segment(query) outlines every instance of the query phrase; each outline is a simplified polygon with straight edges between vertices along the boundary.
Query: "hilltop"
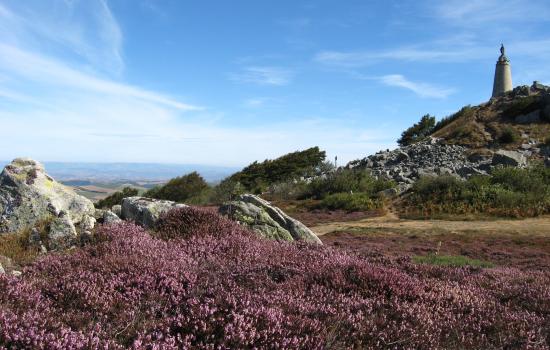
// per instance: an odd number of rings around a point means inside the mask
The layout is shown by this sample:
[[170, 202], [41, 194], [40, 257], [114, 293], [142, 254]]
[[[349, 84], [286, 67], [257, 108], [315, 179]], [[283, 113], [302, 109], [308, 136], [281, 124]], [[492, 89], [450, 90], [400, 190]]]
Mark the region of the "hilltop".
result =
[[451, 175], [463, 179], [468, 179], [475, 175], [489, 175], [495, 167], [503, 166], [524, 167], [530, 164], [544, 163], [550, 165], [550, 88], [535, 82], [532, 87], [520, 86], [499, 97], [477, 106], [465, 106], [457, 112], [435, 123], [435, 117], [428, 115], [423, 116], [420, 121], [404, 131], [398, 142], [401, 146], [396, 149], [383, 151], [348, 163], [346, 168], [370, 171], [376, 177], [396, 181], [398, 194], [410, 189], [416, 181], [423, 177]]
[[494, 98], [487, 102], [473, 107], [467, 106], [451, 116], [442, 119], [434, 128], [430, 136], [443, 139], [445, 143], [465, 146], [473, 150], [489, 150], [502, 149], [522, 151], [528, 157], [537, 157], [541, 156], [540, 150], [535, 149], [540, 145], [544, 144], [550, 136], [550, 87], [535, 83], [531, 86], [520, 86], [498, 98]]

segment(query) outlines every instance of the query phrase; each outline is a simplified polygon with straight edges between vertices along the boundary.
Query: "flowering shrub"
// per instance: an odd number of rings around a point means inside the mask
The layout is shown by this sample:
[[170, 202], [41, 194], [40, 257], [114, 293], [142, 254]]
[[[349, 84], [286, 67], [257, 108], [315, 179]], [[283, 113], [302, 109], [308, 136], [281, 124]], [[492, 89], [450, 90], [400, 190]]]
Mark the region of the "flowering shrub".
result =
[[191, 207], [185, 207], [172, 210], [162, 215], [157, 224], [157, 228], [155, 236], [165, 239], [184, 238], [189, 238], [192, 236], [211, 236], [220, 238], [236, 234], [244, 235], [251, 234], [247, 229], [235, 222], [221, 216], [214, 212], [202, 209]]
[[[526, 348], [547, 349], [550, 343], [550, 273], [509, 269], [451, 268], [414, 264], [404, 258], [394, 261], [378, 258], [363, 258], [322, 246], [261, 240], [249, 234], [198, 234], [203, 226], [207, 233], [215, 219], [201, 212], [187, 210], [165, 217], [164, 226], [168, 240], [160, 239], [131, 224], [117, 224], [100, 228], [95, 243], [70, 253], [45, 256], [26, 269], [22, 277], [0, 276], [0, 348], [65, 349], [127, 348], [140, 349], [231, 349], [254, 348], [285, 349], [359, 348], [430, 349], [469, 348], [478, 349]], [[186, 239], [178, 238], [177, 222], [194, 225], [190, 213], [196, 214], [198, 223], [193, 229], [181, 231]], [[222, 228], [225, 221], [218, 219], [217, 225]]]

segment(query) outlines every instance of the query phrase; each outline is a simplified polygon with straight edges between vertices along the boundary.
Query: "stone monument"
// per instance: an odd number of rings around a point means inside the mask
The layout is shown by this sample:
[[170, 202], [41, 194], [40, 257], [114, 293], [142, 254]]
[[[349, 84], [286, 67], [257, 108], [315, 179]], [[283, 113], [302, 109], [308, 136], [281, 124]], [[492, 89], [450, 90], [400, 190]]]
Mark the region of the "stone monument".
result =
[[492, 97], [497, 97], [502, 95], [507, 92], [512, 90], [512, 82], [510, 62], [505, 53], [505, 47], [501, 44], [500, 50], [501, 54], [496, 64]]

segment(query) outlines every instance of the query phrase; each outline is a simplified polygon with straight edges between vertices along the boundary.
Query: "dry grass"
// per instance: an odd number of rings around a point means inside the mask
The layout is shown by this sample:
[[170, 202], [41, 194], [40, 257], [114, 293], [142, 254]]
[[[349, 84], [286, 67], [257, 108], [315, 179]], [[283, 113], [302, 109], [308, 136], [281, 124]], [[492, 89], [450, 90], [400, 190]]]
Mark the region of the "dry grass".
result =
[[512, 130], [518, 135], [526, 134], [533, 139], [538, 140], [542, 143], [546, 137], [550, 134], [550, 123], [546, 122], [542, 122], [526, 124], [518, 124], [513, 121], [517, 115], [524, 114], [532, 109], [525, 108], [524, 103], [535, 101], [538, 97], [523, 99], [512, 101], [507, 100], [497, 101], [494, 103], [472, 107], [468, 112], [461, 115], [451, 121], [440, 129], [434, 132], [432, 136], [446, 139], [449, 144], [461, 144], [476, 149], [492, 148], [496, 147], [499, 148], [514, 149], [518, 147], [527, 140], [520, 138], [509, 143], [502, 143], [498, 141], [506, 130]]
[[[37, 258], [40, 253], [40, 248], [30, 243], [29, 240], [32, 228], [28, 228], [18, 233], [9, 233], [0, 235], [0, 256], [4, 256], [11, 259], [12, 263], [18, 266], [24, 266], [30, 264]], [[48, 229], [51, 220], [44, 220], [36, 225], [35, 227], [40, 233], [42, 242], [46, 242]]]

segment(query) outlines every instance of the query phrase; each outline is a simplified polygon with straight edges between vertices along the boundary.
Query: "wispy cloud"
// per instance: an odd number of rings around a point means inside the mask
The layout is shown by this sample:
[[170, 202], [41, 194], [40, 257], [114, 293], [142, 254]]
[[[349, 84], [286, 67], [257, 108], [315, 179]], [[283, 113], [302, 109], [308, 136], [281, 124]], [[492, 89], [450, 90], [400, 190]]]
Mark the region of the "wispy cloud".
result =
[[159, 7], [159, 2], [154, 0], [141, 0], [140, 5], [141, 8], [146, 11], [153, 14], [154, 15], [164, 19], [168, 17], [169, 15], [167, 11], [160, 6]]
[[106, 1], [107, 0], [80, 0], [68, 1], [64, 0], [36, 1], [32, 0], [23, 2], [15, 2], [12, 8], [0, 5], [0, 17], [4, 18], [0, 26], [0, 39], [5, 43], [10, 43], [30, 49], [46, 49], [51, 52], [75, 55], [85, 60], [96, 69], [119, 74], [125, 68], [122, 55], [123, 34]]
[[455, 92], [455, 89], [445, 88], [439, 87], [428, 83], [418, 82], [414, 82], [406, 78], [402, 75], [398, 74], [394, 74], [390, 75], [387, 75], [380, 77], [380, 81], [384, 84], [388, 86], [398, 87], [406, 89], [411, 91], [421, 97], [428, 98], [445, 98]]
[[249, 98], [251, 99], [246, 99], [244, 102], [244, 106], [248, 108], [258, 108], [264, 106], [267, 100], [266, 98]]
[[[0, 123], [2, 130], [0, 141], [1, 158], [7, 158], [26, 155], [43, 159], [126, 161], [155, 161], [155, 154], [163, 148], [162, 144], [167, 142], [175, 145], [196, 136], [194, 124], [182, 124], [180, 119], [189, 112], [204, 113], [203, 108], [183, 102], [172, 96], [122, 81], [119, 76], [94, 59], [106, 55], [122, 60], [122, 39], [117, 21], [104, 1], [86, 0], [59, 3], [55, 10], [43, 8], [43, 17], [34, 21], [34, 16], [40, 7], [40, 3], [29, 12], [26, 7], [14, 9], [0, 5], [0, 39], [6, 39], [0, 45]], [[64, 33], [61, 28], [78, 28], [81, 24], [84, 30], [73, 34]], [[53, 18], [67, 18], [66, 23], [53, 24], [49, 22]], [[104, 38], [89, 39], [85, 35], [89, 32]], [[77, 25], [68, 20], [86, 18], [83, 23]], [[135, 152], [139, 147], [152, 147], [146, 152]], [[94, 9], [94, 13], [80, 13], [86, 9]], [[44, 54], [44, 47], [55, 48]]]
[[526, 2], [521, 0], [472, 0], [468, 1], [456, 0], [449, 0], [442, 2], [438, 1], [436, 6], [434, 15], [438, 18], [449, 23], [462, 26], [482, 26], [486, 27], [497, 22], [527, 22], [541, 20], [547, 20], [550, 16], [550, 8], [547, 1], [533, 0], [526, 4]]
[[314, 60], [320, 63], [330, 65], [346, 67], [359, 67], [366, 66], [390, 60], [416, 62], [460, 62], [474, 60], [486, 56], [491, 53], [488, 48], [482, 49], [478, 47], [464, 46], [456, 48], [436, 47], [431, 48], [424, 46], [409, 46], [407, 47], [400, 47], [393, 49], [381, 51], [350, 51], [346, 52], [336, 51], [324, 51], [316, 54]]
[[282, 67], [266, 66], [253, 66], [244, 68], [240, 73], [233, 73], [229, 75], [230, 79], [233, 81], [241, 83], [249, 83], [261, 85], [283, 86], [290, 84], [291, 81], [294, 75], [293, 71]]
[[[386, 50], [340, 51], [325, 51], [317, 53], [313, 58], [315, 62], [328, 66], [339, 68], [350, 69], [372, 66], [378, 64], [382, 64], [388, 61], [416, 63], [459, 63], [494, 60], [498, 55], [498, 48], [501, 41], [495, 40], [489, 44], [484, 41], [473, 40], [471, 36], [465, 35], [465, 40], [461, 37], [451, 37], [417, 45], [398, 47]], [[550, 39], [515, 40], [505, 43], [511, 58], [519, 58], [531, 61], [544, 62], [550, 59]]]
[[182, 110], [197, 110], [201, 108], [180, 102], [164, 95], [129, 85], [116, 82], [98, 77], [72, 68], [54, 59], [30, 52], [24, 51], [16, 47], [0, 44], [0, 71], [4, 71], [5, 74], [16, 75], [20, 78], [24, 78], [36, 83], [40, 83], [59, 88], [68, 87], [94, 93], [117, 96], [123, 96], [140, 99], [161, 104]]

